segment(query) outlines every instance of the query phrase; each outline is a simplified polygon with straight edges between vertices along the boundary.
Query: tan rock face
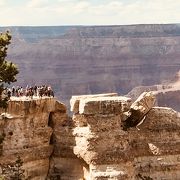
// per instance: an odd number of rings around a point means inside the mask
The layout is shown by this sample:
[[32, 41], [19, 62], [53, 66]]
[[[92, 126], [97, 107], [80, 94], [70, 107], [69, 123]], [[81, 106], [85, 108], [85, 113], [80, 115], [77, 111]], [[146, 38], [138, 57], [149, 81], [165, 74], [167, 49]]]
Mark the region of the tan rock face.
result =
[[143, 123], [144, 120], [147, 114], [155, 104], [156, 100], [155, 95], [154, 96], [153, 92], [145, 92], [141, 94], [135, 102], [133, 102], [128, 111], [123, 114], [127, 115], [127, 119], [126, 117], [123, 123], [123, 129], [126, 130], [127, 130], [127, 128], [136, 126], [136, 127], [142, 123]]
[[[74, 129], [74, 124], [72, 120], [72, 118], [68, 117], [66, 113], [66, 109], [62, 103], [61, 106], [63, 107], [58, 107], [55, 112], [52, 112], [50, 116], [51, 122], [51, 126], [53, 130], [53, 133], [51, 139], [51, 143], [54, 147], [53, 152], [50, 159], [50, 163], [49, 170], [48, 179], [66, 179], [64, 180], [72, 179], [76, 180], [80, 179], [84, 177], [83, 166], [84, 166], [84, 162], [78, 158], [77, 157], [73, 152], [73, 148], [75, 145], [75, 139], [72, 133], [73, 127]], [[61, 105], [59, 103], [58, 106], [60, 106]]]
[[[78, 180], [82, 179], [91, 180], [118, 180], [155, 179], [180, 180], [180, 114], [170, 108], [152, 107], [154, 98], [149, 98], [148, 111], [141, 111], [146, 114], [144, 121], [137, 128], [133, 126], [123, 130], [125, 113], [135, 106], [143, 106], [139, 110], [144, 110], [144, 103], [139, 103], [147, 96], [142, 96], [136, 102], [132, 104], [131, 99], [111, 94], [107, 95], [103, 95], [84, 96], [74, 97], [72, 101], [74, 113], [73, 118], [68, 117], [65, 105], [52, 98], [48, 98], [28, 101], [11, 101], [7, 110], [8, 115], [4, 114], [0, 121], [0, 165], [7, 164], [16, 160], [18, 154], [23, 161], [23, 167], [25, 170], [25, 175], [31, 180], [59, 179], [70, 180]], [[1, 114], [5, 112], [1, 110]]]
[[25, 171], [25, 177], [31, 180], [60, 179], [72, 179], [76, 180], [84, 178], [84, 172], [83, 168], [87, 169], [86, 168], [86, 163], [82, 160], [78, 158], [73, 152], [73, 148], [75, 145], [75, 138], [72, 133], [73, 127], [74, 129], [74, 124], [71, 118], [67, 116], [67, 112], [65, 105], [59, 102], [52, 98], [47, 98], [32, 100], [22, 100], [17, 98], [10, 102], [7, 111], [1, 110], [0, 127], [0, 167], [15, 162], [18, 155], [23, 161], [23, 168]]
[[111, 97], [115, 96], [119, 96], [118, 95], [117, 93], [108, 93], [106, 94], [102, 94], [90, 95], [72, 96], [72, 97], [70, 101], [71, 109], [72, 112], [73, 110], [73, 113], [78, 113], [79, 111], [79, 106], [80, 98], [82, 102], [82, 99], [92, 98], [103, 97], [109, 97], [113, 96]]
[[[0, 164], [7, 164], [13, 162], [17, 159], [17, 156], [20, 156], [23, 161], [23, 167], [25, 170], [25, 175], [30, 179], [37, 180], [46, 178], [49, 168], [49, 158], [52, 153], [53, 149], [53, 145], [50, 144], [50, 140], [52, 133], [53, 129], [49, 125], [49, 118], [50, 112], [61, 111], [65, 109], [65, 106], [61, 107], [58, 107], [59, 104], [55, 99], [51, 98], [47, 98], [43, 99], [35, 100], [19, 101], [10, 101], [8, 107], [7, 112], [10, 118], [5, 118], [0, 120], [0, 132], [4, 134], [4, 139], [2, 143], [2, 149], [0, 159]], [[2, 113], [5, 110], [1, 110]]]
[[[135, 104], [139, 106], [137, 102], [141, 102], [141, 97], [133, 106], [128, 98], [114, 97], [98, 97], [94, 98], [80, 99], [79, 106], [79, 113], [73, 116], [76, 126], [73, 130], [73, 133], [75, 137], [76, 144], [74, 148], [74, 153], [88, 164], [88, 174], [86, 171], [86, 179], [130, 179], [164, 179], [179, 179], [180, 177], [179, 161], [180, 153], [180, 146], [179, 142], [180, 138], [179, 132], [180, 128], [180, 115], [175, 111], [169, 108], [163, 108], [157, 107], [150, 110], [142, 123], [139, 127], [139, 131], [136, 127], [131, 127], [125, 131], [122, 129], [123, 123], [123, 117], [124, 109], [120, 108], [124, 105], [130, 109], [130, 104], [133, 108]], [[147, 102], [152, 106], [155, 100], [153, 96]], [[116, 108], [120, 110], [116, 112]]]

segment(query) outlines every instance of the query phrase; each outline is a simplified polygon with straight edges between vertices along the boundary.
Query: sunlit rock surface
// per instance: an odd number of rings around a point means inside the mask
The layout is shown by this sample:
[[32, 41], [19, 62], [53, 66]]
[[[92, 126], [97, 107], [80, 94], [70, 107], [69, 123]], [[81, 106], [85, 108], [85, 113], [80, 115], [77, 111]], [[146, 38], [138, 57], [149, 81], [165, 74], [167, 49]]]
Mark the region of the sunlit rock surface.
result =
[[25, 170], [25, 174], [28, 179], [38, 180], [42, 180], [46, 179], [49, 171], [52, 154], [56, 150], [56, 146], [52, 143], [53, 139], [56, 134], [55, 127], [53, 130], [54, 124], [53, 116], [57, 113], [60, 115], [56, 123], [63, 121], [65, 117], [67, 120], [66, 108], [63, 104], [57, 101], [53, 98], [36, 98], [32, 99], [23, 97], [17, 98], [12, 97], [8, 107], [7, 111], [1, 110], [2, 115], [0, 122], [0, 132], [5, 136], [1, 146], [0, 164], [8, 164], [16, 161], [19, 155], [23, 161], [23, 169]]
[[[7, 113], [11, 115], [11, 118], [6, 117], [0, 121], [0, 131], [4, 133], [5, 137], [2, 144], [2, 153], [0, 157], [0, 164], [7, 164], [16, 160], [19, 155], [24, 162], [23, 166], [26, 171], [26, 176], [31, 179], [45, 179], [49, 168], [49, 158], [52, 153], [53, 148], [50, 144], [50, 139], [52, 132], [52, 128], [48, 126], [49, 117], [49, 113], [55, 110], [55, 100], [52, 98], [44, 98], [46, 99], [32, 100], [23, 100], [25, 101], [20, 100], [10, 101], [8, 106]], [[3, 112], [3, 110], [0, 111]]]
[[[81, 158], [87, 163], [86, 174], [86, 179], [130, 179], [128, 180], [137, 179], [166, 179], [170, 180], [174, 179], [178, 180], [180, 177], [179, 161], [180, 155], [180, 146], [179, 142], [180, 138], [179, 132], [180, 128], [180, 114], [170, 108], [153, 107], [146, 116], [145, 119], [138, 129], [135, 127], [128, 128], [125, 132], [122, 128], [123, 122], [123, 114], [126, 110], [121, 109], [121, 105], [126, 104], [126, 107], [130, 107], [130, 102], [128, 98], [114, 97], [109, 97], [113, 98], [113, 102], [110, 103], [114, 110], [118, 107], [119, 111], [115, 111], [107, 114], [106, 111], [109, 112], [109, 99], [108, 97], [99, 98], [88, 98], [84, 100], [84, 98], [80, 99], [80, 106], [78, 107], [84, 110], [79, 110], [80, 114], [74, 114], [73, 119], [76, 124], [76, 126], [73, 131], [77, 145], [74, 148], [74, 153]], [[83, 104], [83, 108], [81, 107], [81, 103]], [[94, 114], [93, 112], [93, 108], [94, 106]]]
[[[144, 121], [138, 127], [134, 126], [123, 129], [125, 115], [133, 105], [133, 103], [130, 98], [119, 96], [115, 93], [111, 94], [103, 94], [73, 97], [71, 101], [73, 107], [74, 113], [72, 118], [67, 116], [67, 110], [65, 105], [53, 98], [32, 99], [14, 99], [10, 101], [7, 111], [1, 110], [0, 127], [0, 136], [4, 135], [4, 139], [0, 144], [0, 165], [7, 164], [15, 161], [18, 155], [23, 159], [23, 167], [25, 170], [25, 175], [31, 180], [50, 180], [54, 179], [75, 180], [85, 179], [88, 180], [108, 180], [112, 179], [123, 180], [155, 179], [180, 180], [180, 133], [180, 114], [172, 109], [163, 107], [153, 107], [146, 113]], [[139, 104], [144, 106], [144, 103]]]

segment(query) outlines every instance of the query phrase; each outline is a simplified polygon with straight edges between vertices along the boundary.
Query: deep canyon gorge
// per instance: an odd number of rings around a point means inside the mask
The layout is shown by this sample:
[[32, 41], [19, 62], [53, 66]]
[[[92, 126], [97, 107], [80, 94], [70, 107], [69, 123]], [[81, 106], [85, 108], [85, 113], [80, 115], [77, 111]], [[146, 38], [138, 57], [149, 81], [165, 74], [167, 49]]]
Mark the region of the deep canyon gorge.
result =
[[8, 58], [17, 63], [20, 71], [19, 75], [17, 85], [24, 86], [28, 84], [50, 84], [54, 88], [56, 96], [63, 102], [68, 103], [72, 95], [116, 92], [120, 94], [126, 94], [135, 87], [140, 86], [149, 86], [166, 83], [174, 79], [180, 68], [180, 24], [155, 25], [151, 24], [149, 25], [110, 26], [84, 26], [26, 27], [1, 27], [0, 30], [3, 31], [9, 29], [13, 36], [12, 43], [8, 51]]
[[[8, 59], [17, 64], [20, 72], [17, 77], [16, 86], [39, 85], [43, 84], [51, 85], [55, 92], [56, 98], [45, 97], [32, 99], [25, 97], [11, 99], [6, 110], [0, 108], [0, 175], [4, 166], [16, 161], [18, 155], [22, 158], [25, 177], [30, 180], [83, 180], [153, 180], [157, 179], [170, 180], [180, 180], [180, 75], [180, 24], [148, 24], [146, 25], [106, 26], [60, 26], [38, 27], [0, 27], [1, 32], [9, 29], [12, 34], [12, 42], [8, 50]], [[153, 99], [146, 99], [143, 103], [137, 100], [144, 91], [151, 91]]]

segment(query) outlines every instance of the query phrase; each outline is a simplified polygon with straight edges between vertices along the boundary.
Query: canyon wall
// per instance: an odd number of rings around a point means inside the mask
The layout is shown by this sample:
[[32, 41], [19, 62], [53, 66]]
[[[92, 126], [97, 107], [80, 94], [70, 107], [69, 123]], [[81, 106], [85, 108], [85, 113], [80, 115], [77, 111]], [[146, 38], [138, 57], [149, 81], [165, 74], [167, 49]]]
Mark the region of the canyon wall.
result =
[[[137, 127], [129, 127], [125, 130], [122, 128], [125, 121], [125, 113], [129, 111], [132, 104], [131, 98], [120, 96], [114, 92], [110, 94], [105, 94], [81, 96], [74, 96], [71, 100], [71, 109], [73, 112], [73, 117], [68, 117], [65, 105], [57, 101], [53, 98], [33, 99], [22, 99], [10, 101], [7, 111], [1, 110], [0, 129], [1, 140], [0, 143], [0, 166], [14, 162], [19, 155], [23, 161], [23, 167], [26, 177], [31, 180], [60, 179], [67, 180], [80, 180], [84, 179], [89, 180], [99, 180], [114, 179], [118, 180], [127, 179], [131, 180], [148, 179], [155, 179], [178, 180], [180, 176], [180, 114], [171, 108], [153, 107], [146, 115], [145, 120]], [[0, 167], [0, 174], [2, 169]]]
[[8, 164], [14, 163], [17, 159], [18, 155], [23, 162], [23, 168], [25, 171], [25, 175], [27, 179], [40, 180], [45, 180], [49, 171], [50, 163], [50, 158], [54, 150], [54, 146], [52, 142], [53, 134], [51, 114], [58, 112], [64, 116], [66, 116], [66, 108], [63, 104], [56, 101], [56, 100], [52, 98], [34, 99], [36, 100], [16, 98], [18, 99], [9, 102], [8, 108], [5, 113], [5, 110], [1, 109], [0, 134], [3, 138], [1, 142], [1, 152], [0, 156], [1, 174], [2, 172], [2, 167]]
[[125, 94], [133, 88], [137, 86], [148, 86], [156, 84], [160, 84], [173, 79], [176, 73], [180, 68], [180, 63], [179, 59], [180, 55], [180, 24], [160, 25], [155, 25], [150, 25], [109, 26], [96, 26], [42, 27], [8, 27], [0, 28], [1, 30], [10, 29], [13, 36], [12, 43], [8, 52], [8, 58], [17, 63], [20, 70], [17, 84], [25, 86], [28, 84], [51, 84], [55, 91], [56, 96], [62, 101], [68, 104], [69, 100], [72, 95], [88, 94], [112, 92], [117, 92], [121, 94]]
[[53, 98], [29, 99], [31, 98], [13, 98], [9, 103], [7, 110], [1, 109], [0, 122], [0, 175], [4, 176], [4, 172], [12, 172], [5, 170], [8, 165], [13, 165], [17, 160], [19, 156], [23, 163], [22, 169], [25, 171], [24, 174], [26, 179], [31, 180], [43, 180], [47, 179], [51, 180], [62, 179], [67, 180], [71, 179], [78, 180], [84, 178], [84, 170], [83, 172], [84, 161], [78, 158], [73, 152], [73, 148], [76, 142], [72, 132], [74, 125], [72, 118], [68, 117], [67, 112], [67, 107]]
[[73, 133], [76, 138], [76, 145], [74, 148], [74, 153], [85, 161], [88, 165], [85, 171], [85, 175], [86, 179], [95, 180], [115, 179], [119, 180], [148, 179], [155, 179], [178, 180], [180, 177], [180, 146], [179, 142], [180, 136], [179, 132], [180, 128], [180, 114], [172, 109], [168, 108], [155, 107], [150, 110], [145, 118], [144, 122], [137, 128], [135, 127], [130, 128], [125, 131], [122, 128], [124, 121], [123, 111], [124, 113], [129, 109], [131, 102], [129, 98], [121, 97], [107, 97], [95, 98], [89, 97], [85, 99], [79, 97], [79, 107], [77, 112], [77, 108], [72, 119], [77, 123]]

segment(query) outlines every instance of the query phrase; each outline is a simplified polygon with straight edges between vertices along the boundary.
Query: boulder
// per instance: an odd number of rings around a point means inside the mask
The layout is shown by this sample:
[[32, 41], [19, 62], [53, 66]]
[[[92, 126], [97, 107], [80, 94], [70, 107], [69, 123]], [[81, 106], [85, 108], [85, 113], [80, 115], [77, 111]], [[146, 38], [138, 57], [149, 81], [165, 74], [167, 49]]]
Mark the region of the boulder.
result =
[[143, 92], [138, 98], [130, 107], [129, 111], [128, 111], [123, 114], [127, 115], [127, 117], [124, 122], [123, 126], [124, 130], [125, 130], [130, 127], [133, 127], [137, 125], [142, 121], [144, 120], [144, 118], [146, 115], [151, 109], [155, 104], [156, 99], [154, 94], [151, 92]]

